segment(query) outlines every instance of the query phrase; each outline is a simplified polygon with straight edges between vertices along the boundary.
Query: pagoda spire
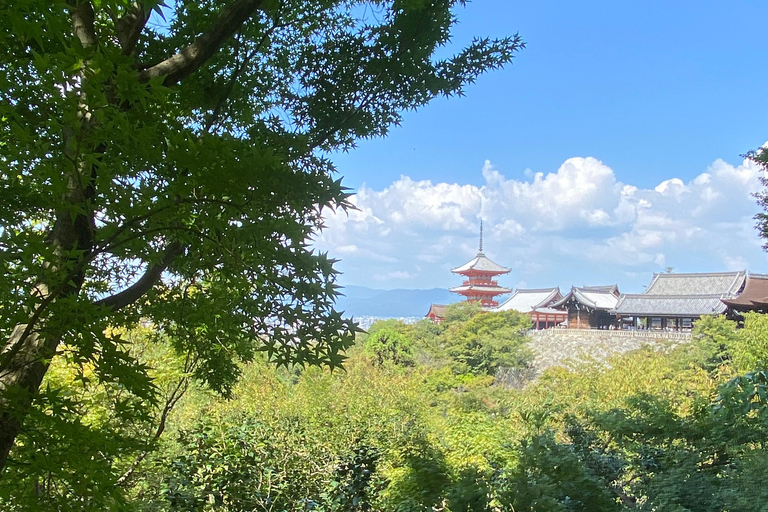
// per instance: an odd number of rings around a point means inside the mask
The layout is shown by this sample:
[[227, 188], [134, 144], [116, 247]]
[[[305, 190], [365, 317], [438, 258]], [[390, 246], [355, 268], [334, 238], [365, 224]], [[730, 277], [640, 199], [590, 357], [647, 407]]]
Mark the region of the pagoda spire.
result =
[[479, 252], [482, 253], [483, 251], [483, 222], [481, 218], [480, 223], [480, 228], [479, 247]]

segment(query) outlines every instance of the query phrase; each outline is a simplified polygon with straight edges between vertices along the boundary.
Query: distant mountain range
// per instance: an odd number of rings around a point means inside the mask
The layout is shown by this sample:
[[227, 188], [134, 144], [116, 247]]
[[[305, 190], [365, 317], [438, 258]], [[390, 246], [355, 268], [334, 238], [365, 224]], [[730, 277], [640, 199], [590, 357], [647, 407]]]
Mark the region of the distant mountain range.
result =
[[359, 286], [346, 286], [340, 291], [345, 295], [338, 298], [335, 309], [345, 312], [347, 316], [360, 317], [366, 316], [382, 318], [415, 317], [422, 317], [426, 315], [431, 303], [448, 304], [458, 301], [461, 297], [451, 293], [446, 289], [437, 288], [431, 289], [405, 289], [383, 290], [375, 289]]

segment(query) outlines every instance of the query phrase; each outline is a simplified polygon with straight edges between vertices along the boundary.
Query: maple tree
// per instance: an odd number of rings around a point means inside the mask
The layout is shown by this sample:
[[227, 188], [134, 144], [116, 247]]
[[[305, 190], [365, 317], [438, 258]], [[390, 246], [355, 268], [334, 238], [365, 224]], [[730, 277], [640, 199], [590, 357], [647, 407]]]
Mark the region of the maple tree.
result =
[[115, 384], [150, 404], [155, 395], [146, 367], [134, 359], [120, 333], [142, 321], [154, 324], [189, 361], [189, 372], [214, 389], [226, 394], [238, 375], [238, 364], [264, 349], [276, 363], [339, 366], [356, 328], [332, 307], [338, 288], [332, 259], [311, 250], [310, 239], [321, 227], [324, 208], [349, 208], [348, 193], [335, 175], [329, 152], [352, 149], [358, 139], [385, 135], [404, 110], [418, 108], [437, 96], [457, 95], [482, 72], [507, 64], [523, 44], [518, 37], [476, 40], [449, 59], [435, 56], [448, 43], [459, 0], [399, 0], [395, 1], [285, 0], [178, 1], [168, 7], [156, 0], [19, 0], [0, 9], [0, 165], [0, 459], [1, 469], [32, 408], [55, 410], [56, 394], [39, 392], [52, 359], [62, 357], [83, 370], [80, 378]]

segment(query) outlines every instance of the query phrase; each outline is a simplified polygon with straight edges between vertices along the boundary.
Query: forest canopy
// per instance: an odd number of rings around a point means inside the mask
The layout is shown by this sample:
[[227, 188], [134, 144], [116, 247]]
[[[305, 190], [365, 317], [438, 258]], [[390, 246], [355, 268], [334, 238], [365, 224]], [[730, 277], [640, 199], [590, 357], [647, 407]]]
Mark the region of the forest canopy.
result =
[[[701, 319], [690, 342], [647, 347], [602, 361], [586, 360], [549, 368], [532, 380], [527, 338], [521, 334], [516, 366], [502, 366], [494, 372], [468, 368], [459, 346], [465, 346], [463, 333], [474, 330], [478, 316], [502, 333], [528, 326], [525, 316], [477, 313], [436, 325], [426, 320], [410, 326], [393, 320], [377, 323], [349, 349], [344, 373], [310, 367], [275, 368], [261, 355], [243, 367], [229, 400], [194, 382], [168, 418], [168, 432], [158, 440], [139, 468], [119, 486], [114, 480], [132, 465], [151, 419], [125, 422], [123, 411], [109, 409], [111, 398], [95, 380], [84, 385], [72, 367], [58, 359], [46, 379], [78, 400], [68, 414], [82, 418], [78, 427], [26, 437], [0, 485], [0, 505], [9, 510], [257, 511], [416, 511], [485, 512], [509, 510], [600, 512], [604, 511], [665, 510], [703, 512], [760, 511], [766, 497], [763, 482], [768, 472], [764, 446], [768, 429], [768, 384], [763, 362], [768, 356], [765, 344], [754, 343], [768, 327], [764, 315], [748, 314], [743, 330], [722, 317]], [[183, 362], [167, 347], [153, 342], [151, 329], [129, 333], [137, 359], [152, 364], [156, 384], [171, 391]], [[508, 361], [508, 352], [482, 352]]]

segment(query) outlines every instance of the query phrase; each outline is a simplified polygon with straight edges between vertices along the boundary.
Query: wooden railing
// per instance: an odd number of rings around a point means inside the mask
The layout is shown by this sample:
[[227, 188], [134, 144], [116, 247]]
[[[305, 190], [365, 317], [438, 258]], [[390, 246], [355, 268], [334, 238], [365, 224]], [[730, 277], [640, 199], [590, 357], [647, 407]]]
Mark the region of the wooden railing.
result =
[[534, 330], [528, 331], [534, 336], [543, 336], [548, 334], [554, 332], [572, 335], [585, 334], [603, 334], [618, 337], [657, 339], [680, 340], [689, 340], [691, 337], [691, 332], [679, 331], [636, 330], [618, 330], [596, 329], [573, 329], [558, 327], [542, 330]]
[[476, 285], [489, 286], [498, 286], [498, 281], [490, 280], [484, 281], [480, 281], [466, 280], [461, 284], [464, 286]]

